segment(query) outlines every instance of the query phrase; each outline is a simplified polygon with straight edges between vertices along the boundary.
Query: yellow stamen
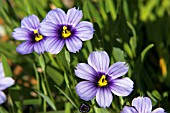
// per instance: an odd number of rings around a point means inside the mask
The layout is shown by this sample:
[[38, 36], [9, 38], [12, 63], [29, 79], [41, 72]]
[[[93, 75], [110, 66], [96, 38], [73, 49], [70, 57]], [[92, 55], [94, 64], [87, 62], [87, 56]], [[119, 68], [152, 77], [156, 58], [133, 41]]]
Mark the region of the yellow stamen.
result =
[[63, 26], [62, 36], [64, 39], [69, 37], [71, 34], [72, 33], [68, 30], [67, 26]]
[[36, 43], [37, 42], [43, 39], [43, 36], [38, 33], [38, 30], [34, 30], [35, 38]]
[[39, 35], [35, 37], [35, 41], [37, 42], [43, 39], [43, 36], [41, 35]]
[[106, 79], [106, 76], [104, 75], [102, 75], [98, 82], [98, 86], [102, 87], [107, 85], [108, 83]]
[[34, 30], [34, 34], [38, 34], [38, 30]]

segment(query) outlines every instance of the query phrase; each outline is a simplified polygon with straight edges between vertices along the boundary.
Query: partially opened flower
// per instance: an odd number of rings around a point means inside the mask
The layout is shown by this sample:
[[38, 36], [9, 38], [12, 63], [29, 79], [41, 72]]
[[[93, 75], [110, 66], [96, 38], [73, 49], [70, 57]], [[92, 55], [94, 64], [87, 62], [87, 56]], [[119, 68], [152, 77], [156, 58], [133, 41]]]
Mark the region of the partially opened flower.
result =
[[65, 44], [66, 44], [66, 46], [69, 51], [74, 53], [78, 51], [82, 48], [82, 41], [90, 40], [93, 36], [93, 33], [94, 31], [92, 23], [85, 21], [80, 22], [83, 16], [82, 11], [75, 8], [72, 8], [67, 11], [67, 14], [62, 10], [58, 8], [55, 9], [50, 11], [46, 16], [45, 20], [41, 23], [40, 27], [40, 31], [41, 31], [43, 35], [49, 37], [46, 41], [45, 43], [46, 51], [47, 51], [53, 54], [56, 54], [60, 52]]
[[122, 76], [128, 72], [128, 68], [125, 63], [126, 62], [117, 62], [112, 65], [109, 67], [110, 60], [108, 55], [105, 51], [101, 51], [99, 52], [93, 52], [89, 55], [88, 60], [88, 64], [84, 63], [79, 63], [76, 68], [75, 72], [76, 76], [80, 77], [80, 78], [86, 80], [77, 84], [76, 88], [76, 92], [80, 97], [82, 99], [86, 101], [88, 101], [92, 99], [96, 96], [96, 100], [99, 106], [104, 107], [102, 108], [109, 107], [113, 99], [112, 93], [118, 96], [127, 96], [132, 92], [133, 88], [133, 81], [127, 77], [123, 78], [121, 78]]
[[12, 36], [17, 40], [24, 40], [26, 41], [22, 43], [16, 48], [18, 49], [16, 49], [18, 53], [23, 54], [28, 54], [34, 52], [34, 51], [40, 54], [40, 53], [44, 53], [45, 49], [44, 46], [44, 42], [46, 38], [42, 35], [41, 34], [39, 31], [40, 22], [37, 16], [33, 15], [31, 15], [29, 16], [24, 18], [21, 22], [21, 27], [14, 29], [14, 33], [13, 31]]
[[4, 76], [4, 72], [3, 67], [1, 61], [0, 64], [0, 104], [4, 103], [6, 100], [6, 95], [1, 91], [4, 90], [9, 87], [13, 85], [14, 84], [14, 80], [10, 77], [6, 77]]
[[123, 111], [122, 109], [121, 113], [165, 113], [165, 110], [162, 108], [158, 108], [152, 111], [152, 104], [150, 98], [146, 97], [136, 97], [138, 98], [134, 98], [132, 102], [132, 106], [124, 106]]

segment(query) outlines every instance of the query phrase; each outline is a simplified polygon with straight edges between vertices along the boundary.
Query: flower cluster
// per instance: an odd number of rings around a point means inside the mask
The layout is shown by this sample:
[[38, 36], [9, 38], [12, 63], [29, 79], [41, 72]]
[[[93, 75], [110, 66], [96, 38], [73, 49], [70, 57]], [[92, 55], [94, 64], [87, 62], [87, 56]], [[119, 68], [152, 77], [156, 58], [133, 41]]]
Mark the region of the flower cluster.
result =
[[25, 42], [24, 42], [17, 47], [17, 52], [21, 54], [28, 54], [34, 52], [34, 51], [40, 54], [40, 53], [44, 53], [44, 51], [50, 52], [52, 54], [56, 54], [60, 52], [65, 44], [66, 44], [66, 46], [69, 51], [74, 53], [78, 51], [82, 48], [82, 41], [85, 41], [90, 39], [93, 37], [93, 33], [94, 31], [92, 23], [85, 21], [80, 22], [83, 16], [82, 11], [79, 10], [75, 8], [72, 8], [68, 10], [67, 14], [62, 10], [58, 8], [55, 9], [50, 11], [49, 12], [41, 23], [40, 22], [37, 16], [33, 15], [24, 18], [21, 22], [21, 26], [20, 28], [16, 28], [12, 34], [13, 37], [17, 40], [25, 40]]
[[[74, 8], [69, 9], [66, 14], [63, 10], [56, 8], [56, 9], [49, 11], [46, 16], [44, 20], [40, 23], [40, 22], [37, 16], [33, 15], [24, 18], [21, 22], [21, 27], [14, 29], [12, 36], [17, 40], [26, 40], [22, 43], [16, 49], [18, 53], [23, 54], [28, 54], [33, 52], [37, 52], [39, 54], [46, 52], [50, 52], [52, 54], [57, 54], [61, 51], [65, 44], [67, 49], [71, 52], [75, 53], [79, 51], [82, 47], [82, 41], [86, 41], [92, 39], [94, 31], [92, 22], [84, 21], [80, 22], [83, 16], [82, 11], [78, 9]], [[110, 106], [112, 102], [113, 98], [112, 93], [118, 96], [127, 96], [133, 91], [134, 83], [130, 78], [121, 76], [125, 75], [128, 71], [128, 65], [124, 62], [117, 62], [109, 67], [110, 61], [108, 54], [104, 51], [95, 51], [90, 54], [88, 58], [88, 64], [84, 63], [79, 63], [75, 70], [75, 75], [80, 78], [84, 80], [84, 81], [78, 83], [76, 87], [76, 92], [80, 98], [86, 101], [93, 100], [91, 99], [95, 98], [99, 106], [105, 108]], [[132, 107], [126, 105], [120, 113], [164, 113], [164, 109], [160, 108], [156, 109], [151, 112], [152, 108], [151, 100], [146, 97], [137, 97], [132, 102]], [[0, 82], [0, 89], [2, 90], [10, 86], [14, 83], [13, 79], [4, 76], [0, 69]], [[86, 112], [90, 110], [89, 106], [83, 103], [80, 108], [80, 112]], [[0, 91], [0, 103], [4, 102], [5, 98], [5, 94]]]
[[2, 63], [1, 61], [0, 64], [0, 104], [4, 103], [6, 100], [6, 95], [1, 91], [4, 90], [9, 87], [13, 85], [14, 84], [14, 80], [10, 77], [5, 77], [3, 68]]

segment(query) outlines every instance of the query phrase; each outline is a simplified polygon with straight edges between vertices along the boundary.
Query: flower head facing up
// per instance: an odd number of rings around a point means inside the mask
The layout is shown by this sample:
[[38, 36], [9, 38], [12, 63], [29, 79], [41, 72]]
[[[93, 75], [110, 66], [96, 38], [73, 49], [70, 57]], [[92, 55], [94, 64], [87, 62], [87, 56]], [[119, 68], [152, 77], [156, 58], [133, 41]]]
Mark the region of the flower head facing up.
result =
[[0, 64], [0, 104], [4, 103], [6, 100], [6, 95], [1, 91], [4, 90], [9, 87], [13, 85], [14, 84], [14, 80], [10, 77], [5, 77], [3, 68], [2, 63], [1, 61]]
[[72, 8], [67, 11], [67, 13], [66, 13], [62, 10], [58, 8], [55, 9], [50, 11], [49, 12], [44, 20], [40, 25], [40, 30], [43, 36], [49, 37], [46, 41], [45, 43], [46, 51], [52, 53], [52, 54], [56, 54], [60, 52], [65, 44], [66, 44], [67, 49], [71, 52], [75, 53], [81, 49], [82, 47], [82, 41], [90, 40], [93, 36], [93, 33], [94, 31], [92, 23], [85, 21], [80, 22], [83, 16], [82, 11], [75, 8]]
[[125, 64], [125, 62], [117, 62], [109, 67], [110, 60], [108, 55], [105, 51], [101, 51], [99, 52], [93, 52], [89, 55], [88, 60], [88, 64], [83, 63], [79, 63], [76, 68], [75, 72], [76, 76], [80, 78], [86, 80], [77, 84], [76, 88], [76, 92], [82, 100], [88, 101], [92, 99], [96, 96], [96, 100], [99, 106], [104, 107], [102, 108], [109, 107], [111, 103], [113, 98], [112, 93], [118, 96], [128, 96], [132, 91], [134, 82], [127, 77], [123, 78], [120, 77], [127, 73], [128, 69], [128, 68]]
[[34, 51], [40, 54], [40, 53], [44, 53], [45, 49], [44, 47], [44, 43], [46, 39], [47, 38], [42, 35], [41, 34], [39, 30], [40, 22], [37, 16], [33, 15], [31, 15], [29, 16], [24, 18], [21, 22], [21, 27], [19, 28], [14, 29], [14, 33], [13, 31], [12, 36], [17, 40], [24, 40], [26, 41], [22, 43], [16, 48], [18, 49], [16, 49], [18, 53], [23, 54], [28, 54], [34, 52]]
[[122, 109], [121, 113], [165, 113], [165, 110], [162, 108], [158, 108], [152, 111], [152, 104], [150, 98], [146, 97], [136, 97], [138, 98], [134, 98], [132, 102], [132, 106], [124, 106], [123, 111]]

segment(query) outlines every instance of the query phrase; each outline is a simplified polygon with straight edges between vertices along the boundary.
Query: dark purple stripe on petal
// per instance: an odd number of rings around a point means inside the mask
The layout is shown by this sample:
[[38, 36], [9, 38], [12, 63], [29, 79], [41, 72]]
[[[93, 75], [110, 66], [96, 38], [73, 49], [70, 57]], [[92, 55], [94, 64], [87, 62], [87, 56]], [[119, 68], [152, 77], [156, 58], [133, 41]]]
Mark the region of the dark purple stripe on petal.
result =
[[136, 107], [124, 106], [122, 111], [119, 113], [140, 113], [134, 108]]
[[46, 51], [51, 53], [52, 54], [58, 54], [62, 49], [65, 43], [65, 40], [53, 37], [54, 38], [47, 38], [45, 42], [45, 45]]
[[88, 64], [93, 67], [96, 71], [101, 73], [105, 73], [109, 66], [110, 60], [108, 54], [104, 51], [95, 51], [97, 52], [93, 52], [89, 55], [88, 60]]
[[79, 83], [78, 83], [76, 87], [76, 92], [80, 97], [82, 99], [86, 101], [88, 101], [94, 98], [96, 94], [97, 90], [97, 86], [96, 88], [95, 83], [88, 81], [84, 81]]
[[48, 21], [53, 23], [57, 25], [58, 24], [66, 24], [66, 15], [64, 11], [61, 9], [57, 8], [53, 10], [52, 10], [49, 12], [48, 13], [46, 16], [45, 21]]
[[32, 38], [33, 36], [34, 38], [34, 36], [33, 32], [25, 28], [18, 28], [14, 29], [14, 32], [12, 33], [12, 37], [13, 35], [14, 39], [19, 40], [30, 40], [31, 42]]
[[34, 44], [28, 41], [21, 43], [16, 49], [17, 52], [21, 54], [27, 54], [32, 53], [34, 49], [33, 50], [33, 46]]
[[75, 29], [76, 29], [75, 35], [79, 37], [82, 41], [90, 40], [93, 36], [94, 31], [92, 23], [84, 21], [82, 22], [81, 22], [77, 25]]
[[74, 53], [79, 52], [79, 51], [82, 47], [82, 42], [78, 37], [74, 36], [71, 37], [67, 39], [66, 40], [66, 46], [69, 51]]
[[37, 16], [35, 15], [31, 15], [27, 17], [26, 16], [23, 20], [22, 18], [21, 25], [21, 27], [24, 28], [26, 28], [32, 31], [33, 31], [39, 28], [40, 21], [39, 20]]
[[122, 76], [128, 72], [128, 68], [125, 64], [125, 62], [118, 62], [114, 63], [107, 71], [106, 74], [112, 77], [112, 79], [115, 79]]
[[61, 28], [59, 28], [61, 27], [53, 23], [44, 21], [44, 23], [43, 21], [40, 25], [40, 29], [39, 29], [41, 34], [44, 36], [52, 37], [56, 37], [60, 35], [58, 32]]
[[39, 54], [44, 53], [45, 49], [44, 45], [44, 41], [42, 40], [38, 42], [35, 42], [34, 47], [34, 51], [38, 53]]
[[103, 88], [98, 88], [98, 90], [96, 94], [96, 100], [99, 106], [104, 108], [109, 107], [113, 99], [112, 93], [111, 92], [109, 88], [107, 87], [101, 87]]
[[110, 89], [112, 92], [113, 93], [118, 96], [128, 96], [133, 90], [133, 84], [134, 84], [132, 80], [127, 77], [120, 79], [111, 79], [113, 80], [109, 82], [111, 82], [111, 84], [109, 84]]
[[83, 16], [82, 11], [75, 8], [72, 8], [68, 10], [67, 15], [67, 23], [68, 25], [72, 25], [73, 27], [77, 25], [79, 23]]
[[137, 109], [139, 113], [151, 113], [152, 108], [152, 104], [150, 98], [146, 97], [136, 97], [138, 98], [134, 98], [132, 102], [132, 106], [133, 106]]
[[83, 63], [79, 63], [76, 68], [75, 72], [76, 76], [77, 76], [85, 80], [87, 80], [91, 81], [96, 82], [97, 78], [95, 77], [97, 77], [97, 73], [90, 65]]

